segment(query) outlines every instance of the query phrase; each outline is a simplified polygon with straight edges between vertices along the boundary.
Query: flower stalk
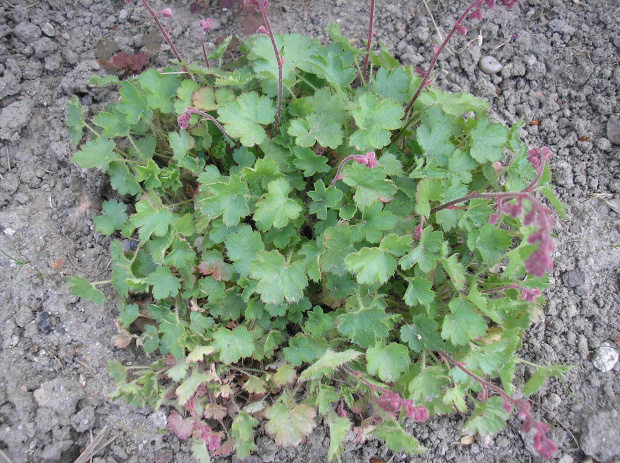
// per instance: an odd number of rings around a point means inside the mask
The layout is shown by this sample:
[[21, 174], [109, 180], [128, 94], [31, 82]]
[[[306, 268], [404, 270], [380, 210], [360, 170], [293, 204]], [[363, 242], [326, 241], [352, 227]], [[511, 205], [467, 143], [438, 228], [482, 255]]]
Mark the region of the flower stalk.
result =
[[369, 60], [372, 40], [374, 32], [373, 29], [374, 20], [375, 0], [371, 0], [370, 12], [369, 27], [368, 37], [367, 44], [367, 51], [364, 62], [363, 71], [363, 81], [368, 83], [369, 75]]
[[451, 364], [458, 368], [481, 385], [483, 390], [478, 398], [482, 401], [488, 400], [488, 389], [492, 390], [498, 393], [504, 400], [502, 407], [507, 413], [511, 412], [513, 405], [519, 412], [519, 418], [523, 420], [522, 431], [528, 432], [533, 428], [537, 430], [534, 440], [534, 447], [539, 454], [544, 458], [552, 458], [557, 451], [557, 447], [555, 443], [547, 437], [548, 427], [546, 423], [537, 420], [530, 414], [531, 405], [526, 399], [515, 399], [498, 386], [485, 380], [469, 370], [463, 362], [457, 361], [444, 351], [439, 351], [439, 355], [446, 363]]

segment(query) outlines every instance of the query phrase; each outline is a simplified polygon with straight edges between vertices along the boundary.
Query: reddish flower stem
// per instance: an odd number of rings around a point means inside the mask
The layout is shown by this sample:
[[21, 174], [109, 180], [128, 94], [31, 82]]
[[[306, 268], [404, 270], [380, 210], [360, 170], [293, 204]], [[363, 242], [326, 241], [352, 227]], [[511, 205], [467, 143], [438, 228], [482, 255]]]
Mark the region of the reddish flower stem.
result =
[[[441, 358], [447, 363], [454, 365], [474, 380], [481, 384], [484, 398], [488, 398], [488, 389], [495, 391], [504, 399], [504, 403], [509, 403], [519, 410], [519, 417], [524, 420], [524, 431], [528, 432], [531, 427], [537, 428], [537, 436], [535, 439], [535, 447], [539, 454], [546, 458], [550, 458], [557, 450], [554, 443], [545, 436], [548, 428], [546, 424], [535, 419], [530, 413], [531, 407], [530, 403], [524, 399], [515, 399], [498, 386], [483, 379], [468, 369], [463, 362], [458, 362], [445, 351], [438, 351]], [[505, 411], [510, 410], [509, 405]]]
[[277, 135], [279, 128], [281, 118], [281, 114], [283, 95], [283, 59], [279, 53], [273, 32], [267, 14], [267, 7], [262, 4], [260, 9], [266, 26], [266, 32], [270, 39], [274, 50], [278, 67], [278, 96], [276, 120], [274, 135]]
[[367, 44], [367, 51], [364, 62], [363, 73], [363, 78], [364, 82], [368, 82], [369, 76], [369, 59], [371, 47], [372, 40], [374, 31], [373, 32], [374, 16], [375, 4], [375, 0], [371, 0], [369, 28]]
[[169, 33], [163, 26], [159, 20], [156, 14], [150, 6], [147, 0], [142, 0], [142, 2], [149, 12], [160, 30], [166, 41], [170, 47], [173, 53], [179, 62], [184, 72], [187, 79], [190, 79], [191, 77], [186, 66], [181, 62], [183, 61], [179, 54], [170, 37]]
[[462, 14], [456, 22], [451, 30], [444, 40], [440, 47], [435, 52], [432, 60], [428, 69], [425, 73], [422, 83], [418, 88], [415, 94], [405, 109], [405, 114], [407, 114], [419, 96], [421, 92], [430, 82], [430, 75], [440, 55], [454, 34], [459, 28], [462, 22], [470, 12], [473, 9], [481, 6], [484, 0], [474, 0]]

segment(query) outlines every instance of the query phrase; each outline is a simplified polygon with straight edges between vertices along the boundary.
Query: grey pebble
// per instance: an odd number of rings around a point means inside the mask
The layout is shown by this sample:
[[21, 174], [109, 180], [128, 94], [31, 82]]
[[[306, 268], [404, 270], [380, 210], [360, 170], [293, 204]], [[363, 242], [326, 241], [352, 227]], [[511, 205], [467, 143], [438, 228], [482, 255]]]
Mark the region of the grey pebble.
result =
[[577, 286], [583, 285], [585, 282], [585, 273], [581, 271], [575, 270], [570, 270], [564, 274], [563, 279], [565, 286], [573, 288]]
[[30, 45], [42, 35], [41, 29], [37, 26], [30, 23], [23, 22], [18, 24], [13, 31], [14, 35], [22, 42], [23, 42], [27, 45]]
[[607, 137], [613, 144], [620, 145], [620, 119], [617, 115], [613, 115], [608, 119], [607, 124]]
[[54, 27], [49, 23], [44, 23], [44, 24], [40, 26], [43, 33], [44, 34], [49, 37], [54, 37], [56, 33]]

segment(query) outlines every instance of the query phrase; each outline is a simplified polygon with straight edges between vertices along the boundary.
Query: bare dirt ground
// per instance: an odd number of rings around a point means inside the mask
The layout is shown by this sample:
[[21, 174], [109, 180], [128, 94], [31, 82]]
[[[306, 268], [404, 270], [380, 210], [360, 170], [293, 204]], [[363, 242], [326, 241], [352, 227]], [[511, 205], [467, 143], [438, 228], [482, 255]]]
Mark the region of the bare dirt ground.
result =
[[[76, 93], [91, 116], [116, 97], [113, 91], [87, 85], [90, 77], [116, 71], [102, 66], [96, 59], [96, 45], [102, 40], [112, 41], [128, 53], [140, 53], [142, 38], [154, 29], [140, 2], [84, 0], [1, 0], [0, 11], [0, 309], [0, 462], [72, 462], [107, 425], [106, 438], [115, 438], [92, 462], [193, 462], [186, 445], [167, 432], [163, 411], [139, 410], [105, 399], [113, 387], [104, 366], [110, 357], [134, 365], [147, 360], [138, 350], [118, 350], [114, 345], [116, 309], [112, 292], [104, 308], [80, 300], [69, 293], [66, 276], [77, 275], [102, 280], [109, 274], [108, 239], [95, 232], [92, 222], [110, 191], [104, 176], [69, 163], [74, 151], [64, 119], [68, 100]], [[568, 207], [566, 220], [556, 219], [555, 271], [544, 316], [526, 333], [521, 358], [539, 364], [567, 363], [577, 366], [561, 380], [549, 380], [533, 400], [536, 413], [552, 425], [551, 435], [559, 445], [558, 461], [620, 462], [620, 365], [605, 373], [593, 366], [604, 345], [617, 352], [620, 344], [620, 121], [620, 0], [522, 0], [513, 10], [485, 8], [483, 21], [467, 21], [468, 36], [457, 38], [440, 61], [435, 85], [450, 91], [468, 91], [491, 102], [496, 119], [511, 125], [522, 117], [526, 123], [523, 135], [530, 146], [548, 146], [554, 154], [551, 163], [556, 191]], [[384, 461], [482, 462], [538, 461], [529, 436], [521, 434], [519, 418], [513, 417], [504, 433], [463, 446], [460, 441], [465, 415], [436, 418], [409, 428], [429, 450], [424, 456], [394, 455], [378, 442], [346, 445], [343, 462], [368, 462], [372, 456]], [[376, 35], [403, 63], [428, 66], [434, 42], [438, 44], [465, 5], [463, 1], [377, 0]], [[300, 32], [327, 40], [326, 25], [337, 20], [346, 36], [361, 41], [367, 33], [368, 2], [361, 0], [273, 0], [270, 9], [276, 32]], [[209, 10], [191, 14], [191, 1], [181, 0], [168, 4], [153, 0], [154, 8], [173, 8], [173, 34], [184, 56], [200, 59], [199, 19], [213, 17], [212, 41], [226, 34], [242, 34], [247, 15], [236, 4], [224, 11], [217, 0], [211, 0]], [[328, 436], [320, 425], [304, 445], [289, 452], [276, 448], [269, 437], [258, 437], [258, 453], [246, 461], [259, 462], [326, 461]], [[476, 67], [481, 55], [492, 55], [505, 66], [500, 73], [489, 77]], [[164, 65], [171, 57], [164, 47], [150, 55], [151, 66]], [[532, 371], [524, 365], [518, 372], [518, 383], [526, 382]]]

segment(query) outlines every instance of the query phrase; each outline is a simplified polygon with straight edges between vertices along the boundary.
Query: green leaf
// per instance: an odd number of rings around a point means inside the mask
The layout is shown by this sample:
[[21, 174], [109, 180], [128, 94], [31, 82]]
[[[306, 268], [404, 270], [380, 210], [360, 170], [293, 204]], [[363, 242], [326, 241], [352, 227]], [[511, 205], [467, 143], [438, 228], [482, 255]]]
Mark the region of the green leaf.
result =
[[418, 246], [413, 249], [398, 261], [400, 265], [405, 271], [414, 266], [416, 263], [423, 272], [427, 273], [435, 269], [439, 258], [444, 238], [443, 233], [438, 231], [433, 231], [431, 226], [427, 226], [424, 230], [420, 239]]
[[104, 235], [111, 235], [117, 230], [122, 230], [128, 219], [127, 212], [126, 214], [127, 207], [124, 203], [120, 203], [115, 200], [108, 200], [103, 203], [102, 207], [105, 214], [97, 217], [93, 221], [97, 230]]
[[403, 452], [407, 454], [418, 454], [422, 453], [426, 450], [414, 437], [404, 430], [402, 428], [399, 423], [389, 420], [384, 420], [377, 428], [372, 431], [372, 436], [384, 441], [389, 448], [396, 453]]
[[450, 340], [454, 345], [461, 346], [468, 344], [472, 340], [485, 335], [487, 328], [487, 324], [483, 317], [475, 310], [475, 306], [470, 302], [463, 299], [457, 298], [450, 301], [449, 306], [451, 313], [445, 316], [441, 334], [443, 339]]
[[358, 229], [350, 226], [346, 223], [340, 223], [334, 227], [327, 228], [323, 233], [323, 237], [322, 241], [325, 249], [319, 259], [320, 267], [322, 272], [329, 272], [339, 276], [343, 276], [348, 273], [343, 259], [355, 251], [353, 244], [361, 240]]
[[338, 325], [338, 331], [349, 338], [356, 344], [364, 348], [367, 348], [375, 345], [377, 340], [385, 338], [388, 334], [389, 330], [389, 326], [386, 322], [386, 315], [385, 311], [377, 307], [372, 308], [363, 308], [357, 311], [341, 315], [337, 317]]
[[140, 229], [139, 231], [140, 241], [145, 242], [151, 235], [160, 236], [165, 236], [172, 221], [173, 217], [172, 213], [162, 205], [160, 198], [154, 193], [143, 197], [136, 205], [136, 213], [130, 219], [131, 223]]
[[409, 355], [409, 351], [406, 346], [396, 343], [391, 343], [386, 346], [383, 342], [378, 342], [375, 346], [367, 349], [366, 354], [366, 358], [368, 363], [367, 368], [368, 373], [372, 375], [376, 375], [384, 382], [390, 383], [398, 381], [401, 376], [408, 368], [411, 361]]
[[163, 185], [160, 179], [161, 170], [157, 164], [151, 159], [149, 159], [146, 166], [137, 165], [136, 168], [138, 175], [136, 180], [139, 182], [144, 182], [144, 187], [148, 190], [159, 188]]
[[149, 69], [138, 76], [138, 82], [144, 91], [150, 108], [159, 110], [164, 113], [170, 113], [174, 111], [173, 100], [177, 93], [177, 89], [180, 84], [178, 75], [174, 74], [160, 74], [156, 69]]
[[349, 145], [361, 151], [370, 148], [378, 149], [390, 144], [390, 130], [395, 130], [400, 128], [402, 124], [401, 120], [404, 115], [403, 108], [395, 103], [391, 100], [384, 100], [378, 103], [377, 97], [369, 93], [365, 93], [359, 99], [359, 106], [351, 112], [359, 129], [352, 134], [349, 141]]
[[105, 170], [111, 162], [116, 160], [116, 156], [113, 151], [115, 146], [114, 141], [103, 137], [99, 137], [95, 140], [87, 143], [71, 158], [71, 162], [79, 164], [80, 167], [88, 169], [98, 167]]
[[152, 116], [152, 112], [149, 108], [149, 101], [145, 96], [141, 94], [138, 87], [132, 81], [125, 81], [121, 84], [120, 93], [123, 100], [117, 104], [117, 110], [126, 115], [126, 122], [130, 125], [135, 125], [142, 119], [149, 120]]
[[507, 143], [508, 129], [501, 124], [497, 123], [492, 124], [486, 115], [480, 117], [476, 125], [471, 131], [470, 135], [472, 145], [470, 149], [470, 155], [478, 162], [483, 163], [487, 161], [491, 162], [500, 161], [503, 157], [503, 150]]
[[420, 277], [414, 277], [416, 278], [406, 280], [409, 283], [403, 299], [405, 303], [411, 307], [415, 306], [417, 304], [424, 306], [430, 305], [435, 299], [435, 294], [432, 290], [433, 283], [426, 278]]
[[422, 113], [421, 120], [421, 124], [416, 130], [416, 140], [424, 152], [425, 157], [435, 160], [439, 166], [446, 166], [451, 155], [455, 150], [456, 146], [452, 143], [451, 138], [457, 130], [454, 117], [446, 114], [440, 107], [434, 107]]
[[123, 137], [128, 136], [131, 128], [130, 124], [126, 120], [126, 116], [115, 108], [114, 108], [112, 113], [104, 112], [100, 112], [97, 116], [93, 117], [92, 122], [98, 126], [104, 129], [101, 135], [106, 138]]
[[324, 173], [328, 172], [332, 169], [327, 165], [328, 157], [315, 155], [313, 149], [306, 148], [302, 148], [298, 146], [293, 146], [293, 153], [295, 157], [292, 164], [297, 168], [303, 170], [303, 175], [306, 177], [313, 177], [317, 172]]
[[211, 459], [210, 454], [207, 448], [205, 441], [200, 439], [191, 439], [191, 445], [192, 455], [198, 463], [211, 463]]
[[239, 326], [232, 331], [222, 327], [213, 334], [213, 345], [220, 354], [220, 361], [228, 365], [238, 362], [242, 358], [250, 357], [254, 351], [255, 347], [252, 333], [248, 331], [245, 326]]
[[425, 315], [419, 314], [414, 316], [411, 323], [402, 326], [400, 331], [401, 335], [401, 340], [406, 343], [412, 351], [421, 352], [424, 350], [435, 351], [445, 348], [444, 343], [438, 329], [438, 324], [435, 320], [428, 319]]
[[260, 96], [255, 92], [251, 92], [242, 94], [232, 101], [227, 102], [218, 108], [219, 120], [224, 126], [229, 135], [234, 138], [239, 138], [242, 145], [249, 147], [262, 143], [265, 139], [267, 135], [264, 129], [260, 124], [269, 124], [275, 121], [276, 110], [273, 106], [272, 100], [266, 96]]
[[337, 368], [360, 357], [362, 353], [351, 349], [341, 352], [335, 352], [328, 349], [322, 356], [322, 357], [304, 371], [300, 376], [300, 381], [313, 380], [332, 376], [336, 368]]
[[233, 268], [243, 276], [248, 276], [251, 263], [261, 251], [264, 251], [265, 247], [262, 241], [260, 233], [252, 230], [250, 226], [243, 224], [237, 233], [228, 236], [225, 241], [228, 258], [233, 261]]
[[385, 67], [380, 67], [375, 76], [371, 78], [372, 85], [374, 86], [374, 93], [383, 99], [391, 98], [396, 103], [401, 105], [408, 102], [410, 98], [410, 86], [411, 78], [402, 68], [397, 68], [390, 72]]
[[153, 286], [153, 297], [158, 300], [176, 296], [181, 286], [179, 279], [177, 277], [173, 276], [169, 267], [157, 267], [156, 271], [150, 274], [148, 278], [148, 283]]
[[[205, 187], [201, 187], [201, 193], [197, 198], [197, 206], [203, 214], [212, 220], [222, 216], [224, 224], [229, 227], [233, 226], [239, 223], [240, 219], [245, 217], [250, 213], [246, 196], [250, 193], [247, 184], [239, 177], [235, 176], [231, 176], [226, 183], [222, 182], [213, 183]], [[202, 189], [206, 190], [204, 195]]]
[[435, 104], [439, 105], [445, 113], [455, 116], [459, 116], [467, 112], [481, 110], [488, 110], [490, 106], [488, 102], [472, 95], [468, 93], [454, 93], [446, 92], [438, 88], [432, 87], [427, 87], [418, 100], [428, 106]]
[[254, 435], [253, 428], [257, 426], [259, 422], [246, 412], [241, 412], [236, 415], [231, 426], [231, 436], [235, 441], [235, 447], [237, 459], [244, 459], [250, 456], [251, 453], [257, 449], [256, 445], [254, 442]]
[[283, 351], [285, 359], [293, 366], [297, 367], [304, 363], [309, 363], [320, 357], [324, 354], [327, 347], [327, 342], [322, 339], [318, 339], [306, 334], [297, 334], [294, 338], [290, 338], [289, 343], [289, 347], [284, 348]]
[[383, 236], [383, 231], [392, 230], [399, 219], [391, 212], [383, 210], [383, 204], [379, 202], [376, 202], [367, 207], [363, 211], [361, 222], [357, 225], [361, 233], [368, 242], [373, 243], [378, 243]]
[[480, 230], [480, 232], [475, 244], [476, 249], [480, 252], [483, 258], [488, 264], [492, 265], [501, 260], [505, 252], [512, 244], [512, 239], [510, 233], [507, 231], [498, 229], [493, 225], [486, 223]]
[[325, 53], [322, 55], [313, 55], [309, 61], [314, 67], [315, 73], [326, 80], [332, 85], [337, 88], [346, 88], [352, 83], [355, 78], [356, 72], [353, 66], [346, 65], [340, 55], [333, 53]]
[[108, 173], [111, 185], [119, 194], [124, 195], [128, 194], [134, 196], [136, 196], [142, 192], [142, 188], [136, 180], [134, 176], [129, 170], [125, 163], [118, 161], [114, 161], [109, 164], [108, 169]]
[[[327, 217], [327, 213], [328, 209], [339, 209], [342, 201], [343, 193], [334, 186], [331, 186], [327, 188], [322, 180], [318, 180], [314, 186], [315, 190], [307, 192], [312, 201], [309, 206], [309, 212], [312, 214], [316, 214], [319, 220], [325, 220]], [[381, 208], [380, 204], [377, 205]]]
[[204, 361], [204, 356], [209, 356], [215, 352], [215, 348], [212, 346], [197, 346], [188, 354], [186, 358], [187, 362], [200, 362]]
[[257, 258], [251, 262], [249, 270], [251, 278], [260, 281], [256, 287], [256, 292], [260, 294], [263, 302], [270, 304], [280, 304], [285, 300], [291, 303], [297, 302], [303, 298], [303, 290], [308, 283], [303, 266], [302, 262], [287, 263], [282, 255], [276, 251], [263, 251], [258, 253]]
[[123, 305], [119, 304], [119, 314], [118, 321], [123, 328], [127, 329], [140, 315], [139, 308], [137, 304], [125, 304]]
[[170, 132], [168, 136], [169, 144], [173, 151], [173, 161], [179, 162], [185, 157], [189, 150], [195, 146], [195, 142], [194, 138], [189, 135], [184, 129], [179, 132]]
[[386, 252], [378, 248], [372, 248], [364, 247], [357, 252], [349, 255], [345, 258], [345, 265], [347, 269], [356, 275], [358, 283], [371, 285], [377, 283], [386, 283], [396, 270], [397, 264], [396, 259]]
[[554, 366], [540, 366], [536, 368], [536, 370], [532, 376], [523, 387], [523, 392], [527, 397], [538, 392], [547, 378], [554, 377], [562, 378], [565, 372], [575, 367], [571, 365], [556, 365]]
[[322, 308], [319, 306], [314, 306], [313, 310], [306, 313], [308, 317], [304, 325], [304, 331], [315, 337], [321, 337], [330, 331], [334, 328], [335, 317], [333, 312], [324, 313]]
[[69, 289], [73, 295], [77, 296], [94, 303], [98, 305], [103, 305], [106, 301], [104, 294], [100, 290], [96, 289], [94, 285], [82, 277], [75, 276], [67, 279], [70, 285]]
[[321, 146], [335, 149], [342, 144], [344, 135], [341, 124], [337, 122], [328, 115], [312, 113], [303, 119], [294, 119], [288, 129], [288, 134], [292, 136], [296, 137], [297, 145], [303, 147], [312, 147], [318, 142]]
[[415, 209], [418, 214], [425, 217], [429, 217], [431, 209], [430, 205], [430, 201], [443, 201], [444, 191], [443, 185], [439, 179], [424, 178], [417, 184], [416, 197], [416, 202]]
[[184, 407], [196, 391], [201, 384], [213, 381], [214, 379], [213, 375], [200, 373], [195, 369], [190, 376], [175, 390], [179, 406]]
[[275, 437], [276, 444], [284, 448], [295, 447], [302, 443], [310, 434], [316, 425], [315, 419], [316, 415], [316, 409], [305, 404], [294, 406], [281, 403], [277, 403], [266, 410], [265, 415], [268, 421], [264, 428], [268, 434]]
[[494, 434], [504, 429], [506, 422], [510, 415], [502, 408], [503, 398], [496, 396], [490, 398], [485, 402], [476, 402], [474, 410], [464, 426], [463, 431], [470, 434], [477, 433], [481, 435], [487, 435]]
[[418, 372], [408, 386], [408, 390], [411, 395], [411, 399], [417, 403], [423, 403], [443, 395], [444, 388], [451, 382], [449, 377], [445, 373], [445, 368], [441, 365], [437, 365], [425, 368], [422, 368], [420, 364], [414, 364], [409, 371]]
[[348, 185], [356, 189], [354, 198], [355, 202], [358, 206], [362, 210], [377, 201], [390, 202], [397, 190], [392, 181], [387, 179], [384, 171], [382, 167], [377, 167], [370, 169], [354, 161], [352, 164], [346, 166], [343, 170], [343, 182]]
[[467, 282], [465, 267], [458, 261], [458, 257], [455, 253], [448, 258], [439, 259], [443, 267], [448, 274], [452, 283], [456, 289], [460, 291], [463, 290]]
[[339, 458], [343, 450], [344, 440], [352, 425], [351, 421], [344, 417], [340, 417], [333, 412], [328, 415], [327, 423], [328, 423], [330, 430], [330, 443], [328, 451], [328, 457], [329, 461], [333, 461]]
[[113, 359], [107, 362], [107, 366], [108, 372], [110, 376], [114, 381], [117, 386], [124, 384], [127, 380], [127, 368], [118, 361]]
[[289, 364], [284, 364], [277, 368], [276, 372], [272, 378], [275, 383], [279, 385], [284, 386], [291, 385], [295, 383], [297, 379], [297, 373], [294, 367]]
[[121, 82], [118, 77], [114, 75], [106, 75], [104, 76], [92, 76], [89, 80], [89, 84], [94, 85], [101, 87], [118, 84]]
[[72, 140], [73, 144], [77, 147], [82, 138], [85, 125], [82, 106], [77, 96], [73, 95], [67, 107], [67, 116], [66, 120]]
[[286, 226], [290, 220], [295, 220], [301, 212], [303, 208], [294, 200], [287, 197], [291, 190], [287, 180], [283, 178], [271, 181], [268, 185], [268, 193], [264, 194], [261, 200], [257, 203], [254, 218], [259, 229], [266, 231], [271, 228], [275, 228], [280, 229]]

